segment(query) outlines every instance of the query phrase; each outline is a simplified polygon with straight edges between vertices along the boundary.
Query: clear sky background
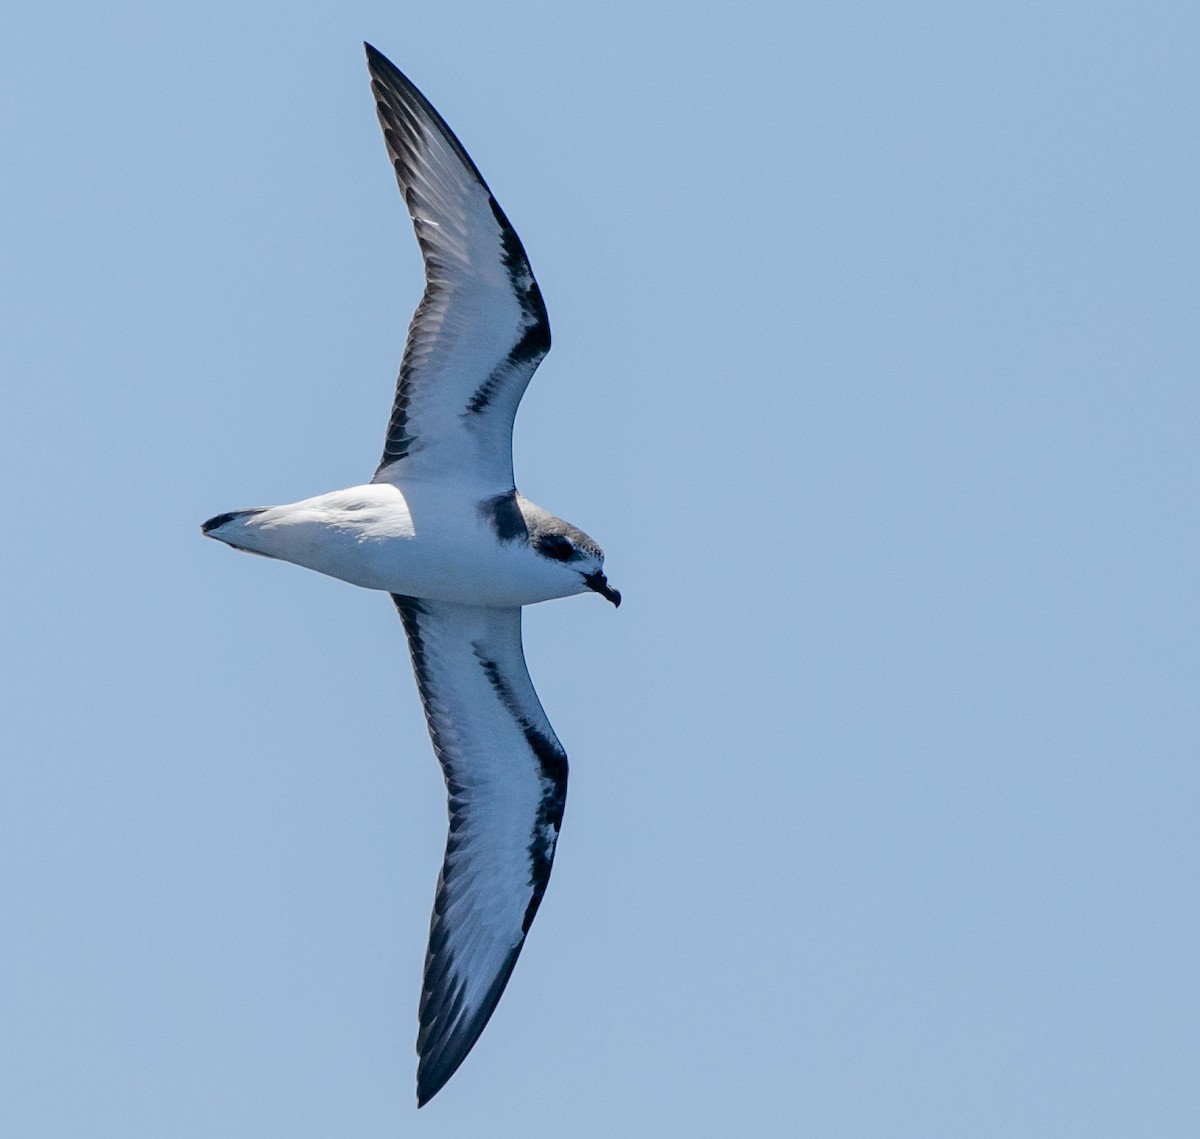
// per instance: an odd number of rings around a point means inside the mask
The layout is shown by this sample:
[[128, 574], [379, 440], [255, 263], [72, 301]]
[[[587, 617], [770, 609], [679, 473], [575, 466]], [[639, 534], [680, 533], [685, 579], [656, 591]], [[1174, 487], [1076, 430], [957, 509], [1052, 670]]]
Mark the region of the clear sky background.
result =
[[[1192, 3], [382, 3], [49, 3], [11, 7], [0, 42], [0, 302], [3, 706], [0, 719], [0, 1133], [22, 1139], [327, 1139], [393, 1137], [1190, 1137], [1200, 1134], [1197, 537], [1200, 317], [1200, 10]], [[406, 70], [458, 131], [522, 236], [548, 302], [556, 345], [528, 392], [516, 429], [518, 485], [601, 540], [622, 609], [582, 596], [526, 613], [527, 656], [543, 702], [572, 759], [571, 791], [553, 882], [506, 996], [476, 1050], [429, 1108], [414, 1109], [416, 1006], [446, 809], [397, 618], [387, 598], [201, 540], [199, 522], [218, 511], [295, 499], [367, 479], [376, 462], [421, 265], [376, 125], [361, 45], [368, 38]]]

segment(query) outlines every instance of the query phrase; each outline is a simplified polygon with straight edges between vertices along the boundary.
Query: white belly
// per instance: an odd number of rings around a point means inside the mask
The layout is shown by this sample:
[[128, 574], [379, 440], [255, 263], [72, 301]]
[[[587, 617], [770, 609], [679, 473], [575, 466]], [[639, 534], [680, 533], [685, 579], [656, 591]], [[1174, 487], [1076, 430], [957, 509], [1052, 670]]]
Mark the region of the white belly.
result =
[[576, 584], [518, 540], [501, 542], [485, 517], [476, 509], [476, 496], [423, 486], [407, 486], [404, 492], [391, 484], [369, 484], [245, 515], [213, 531], [210, 535], [246, 550], [298, 564], [364, 588], [483, 606], [521, 606], [586, 590], [582, 578]]

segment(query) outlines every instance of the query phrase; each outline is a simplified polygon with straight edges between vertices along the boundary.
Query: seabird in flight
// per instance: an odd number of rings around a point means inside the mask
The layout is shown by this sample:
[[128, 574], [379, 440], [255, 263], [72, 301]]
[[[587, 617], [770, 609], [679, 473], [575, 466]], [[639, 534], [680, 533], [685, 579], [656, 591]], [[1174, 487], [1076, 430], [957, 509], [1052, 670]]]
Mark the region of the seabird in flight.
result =
[[449, 796], [449, 834], [434, 906], [419, 1013], [417, 1104], [425, 1104], [449, 1079], [475, 1044], [504, 990], [547, 886], [565, 801], [568, 761], [531, 684], [522, 649], [521, 606], [592, 590], [617, 606], [621, 597], [605, 578], [603, 551], [589, 535], [522, 497], [515, 488], [511, 449], [514, 418], [521, 397], [551, 342], [545, 304], [520, 240], [470, 157], [435, 109], [391, 61], [366, 44], [372, 87], [388, 151], [424, 260], [426, 288], [410, 324], [381, 462], [369, 483], [287, 505], [228, 512], [204, 522], [203, 533], [240, 550], [288, 561], [363, 587], [389, 592], [403, 623], [435, 753], [442, 766]]

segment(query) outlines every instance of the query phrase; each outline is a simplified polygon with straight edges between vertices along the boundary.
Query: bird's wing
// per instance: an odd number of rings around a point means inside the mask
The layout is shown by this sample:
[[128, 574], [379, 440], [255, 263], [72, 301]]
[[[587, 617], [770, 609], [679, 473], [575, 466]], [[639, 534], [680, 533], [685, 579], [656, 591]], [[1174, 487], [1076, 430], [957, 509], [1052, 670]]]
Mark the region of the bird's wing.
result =
[[522, 647], [520, 609], [494, 609], [392, 595], [405, 628], [434, 750], [442, 765], [449, 796], [449, 835], [433, 913], [420, 1008], [418, 1102], [422, 1105], [444, 1085], [474, 1045], [501, 996], [546, 888], [561, 820], [567, 785], [567, 759], [544, 713], [527, 672]]
[[425, 265], [425, 293], [411, 321], [377, 482], [416, 474], [455, 477], [504, 489], [513, 486], [511, 439], [516, 409], [533, 373], [551, 345], [546, 309], [521, 242], [469, 156], [435, 109], [399, 70], [370, 45], [365, 45], [378, 115], [403, 197], [410, 212]]

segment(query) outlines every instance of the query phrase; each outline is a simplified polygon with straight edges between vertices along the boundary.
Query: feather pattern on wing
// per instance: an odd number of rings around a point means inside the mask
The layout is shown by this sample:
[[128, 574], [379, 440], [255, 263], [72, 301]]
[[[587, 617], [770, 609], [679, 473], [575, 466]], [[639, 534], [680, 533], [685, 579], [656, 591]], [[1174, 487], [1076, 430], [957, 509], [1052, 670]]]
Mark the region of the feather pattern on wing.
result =
[[367, 44], [367, 54], [379, 119], [400, 188], [411, 216], [426, 269], [426, 291], [411, 321], [382, 459], [374, 479], [386, 482], [409, 475], [450, 475], [503, 490], [513, 485], [511, 446], [513, 419], [533, 372], [551, 345], [546, 309], [522, 244], [471, 159], [436, 110], [392, 63]]
[[501, 996], [540, 903], [549, 877], [566, 795], [567, 758], [546, 717], [529, 677], [522, 650], [520, 609], [491, 609], [392, 595], [407, 633], [415, 673], [434, 749], [442, 765], [449, 797], [449, 835], [433, 912], [420, 1009], [418, 1099], [423, 1104], [450, 1078], [477, 1040]]

